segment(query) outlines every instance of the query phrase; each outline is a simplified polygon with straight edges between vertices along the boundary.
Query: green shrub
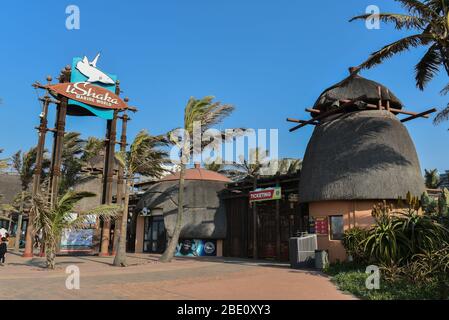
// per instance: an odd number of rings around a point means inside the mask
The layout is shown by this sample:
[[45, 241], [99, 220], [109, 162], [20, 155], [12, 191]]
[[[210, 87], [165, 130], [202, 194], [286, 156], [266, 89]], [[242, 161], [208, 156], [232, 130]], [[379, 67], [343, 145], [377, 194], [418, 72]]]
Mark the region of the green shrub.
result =
[[342, 241], [342, 245], [343, 245], [348, 255], [352, 256], [355, 263], [364, 263], [367, 259], [364, 248], [364, 243], [369, 232], [365, 229], [357, 227], [355, 227], [345, 231]]
[[374, 207], [372, 214], [375, 220], [375, 225], [369, 230], [368, 235], [364, 243], [365, 254], [369, 257], [372, 262], [389, 266], [398, 264], [409, 255], [411, 249], [409, 240], [406, 236], [403, 231], [401, 222], [396, 219], [393, 215], [393, 211], [392, 207], [387, 205], [385, 201], [381, 204]]

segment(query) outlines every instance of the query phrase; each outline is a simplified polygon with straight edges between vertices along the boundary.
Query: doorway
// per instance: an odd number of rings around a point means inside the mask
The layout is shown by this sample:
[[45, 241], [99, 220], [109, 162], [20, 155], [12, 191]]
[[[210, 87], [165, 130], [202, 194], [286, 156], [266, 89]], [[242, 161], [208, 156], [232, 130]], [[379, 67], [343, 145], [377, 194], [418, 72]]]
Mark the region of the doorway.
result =
[[165, 225], [163, 216], [153, 216], [149, 217], [145, 217], [144, 232], [143, 251], [146, 253], [156, 253], [160, 254], [164, 252], [166, 248], [167, 239]]

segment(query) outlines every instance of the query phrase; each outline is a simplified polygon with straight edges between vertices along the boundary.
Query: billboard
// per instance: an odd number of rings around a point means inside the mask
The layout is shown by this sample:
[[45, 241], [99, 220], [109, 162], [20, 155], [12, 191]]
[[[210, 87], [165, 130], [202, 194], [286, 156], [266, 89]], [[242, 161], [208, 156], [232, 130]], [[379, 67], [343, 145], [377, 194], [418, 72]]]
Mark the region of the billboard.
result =
[[175, 256], [180, 257], [193, 257], [212, 256], [217, 256], [216, 249], [217, 244], [216, 240], [201, 240], [195, 239], [193, 240], [187, 239], [183, 240], [180, 240], [178, 245], [176, 249], [176, 253]]

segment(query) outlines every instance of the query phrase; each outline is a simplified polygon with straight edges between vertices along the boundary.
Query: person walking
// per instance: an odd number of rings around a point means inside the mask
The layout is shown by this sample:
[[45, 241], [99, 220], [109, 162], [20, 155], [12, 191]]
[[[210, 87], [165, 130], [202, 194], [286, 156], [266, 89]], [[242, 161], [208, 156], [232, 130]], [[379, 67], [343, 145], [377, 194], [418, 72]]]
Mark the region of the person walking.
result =
[[5, 256], [7, 252], [7, 239], [4, 237], [2, 237], [0, 241], [0, 266], [3, 266], [5, 262]]

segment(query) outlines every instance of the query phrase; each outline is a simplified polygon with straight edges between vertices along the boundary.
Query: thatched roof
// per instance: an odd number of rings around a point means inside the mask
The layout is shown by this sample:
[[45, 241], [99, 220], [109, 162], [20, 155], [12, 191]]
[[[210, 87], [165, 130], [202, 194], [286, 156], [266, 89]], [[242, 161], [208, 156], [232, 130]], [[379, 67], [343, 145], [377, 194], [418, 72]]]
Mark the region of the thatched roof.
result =
[[399, 120], [390, 112], [383, 110], [374, 110], [370, 111], [361, 111], [334, 116], [316, 127], [307, 147], [303, 163], [300, 181], [300, 202], [310, 202], [332, 200], [393, 199], [405, 196], [408, 191], [415, 195], [421, 195], [424, 191], [424, 184], [415, 148], [407, 130]]
[[1, 203], [10, 204], [16, 195], [20, 192], [21, 192], [21, 184], [19, 175], [13, 174], [0, 174], [0, 195], [4, 196], [1, 200]]
[[[188, 239], [222, 239], [226, 237], [226, 217], [224, 208], [220, 204], [218, 193], [225, 188], [225, 182], [217, 181], [191, 180], [185, 180], [185, 207], [183, 219], [183, 228], [181, 232], [181, 238]], [[139, 212], [145, 207], [151, 210], [158, 209], [162, 209], [163, 211], [165, 225], [168, 235], [172, 236], [174, 229], [177, 215], [178, 205], [178, 181], [174, 180], [162, 181], [150, 187], [141, 198], [137, 205], [136, 210]]]
[[389, 100], [392, 108], [401, 109], [403, 106], [402, 102], [388, 89], [383, 85], [371, 80], [362, 77], [357, 74], [352, 74], [347, 78], [324, 91], [319, 97], [315, 103], [314, 108], [323, 111], [327, 110], [340, 100], [353, 100], [361, 98], [364, 102], [377, 105], [379, 100], [379, 93], [378, 88], [381, 87], [382, 100]]
[[[216, 181], [227, 182], [231, 182], [231, 180], [225, 176], [217, 172], [209, 170], [203, 169], [197, 165], [193, 168], [187, 169], [185, 173], [185, 179], [188, 180]], [[174, 181], [179, 180], [180, 172], [176, 172], [168, 175], [161, 179], [163, 181]]]

